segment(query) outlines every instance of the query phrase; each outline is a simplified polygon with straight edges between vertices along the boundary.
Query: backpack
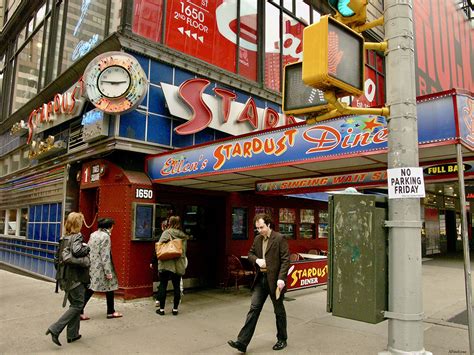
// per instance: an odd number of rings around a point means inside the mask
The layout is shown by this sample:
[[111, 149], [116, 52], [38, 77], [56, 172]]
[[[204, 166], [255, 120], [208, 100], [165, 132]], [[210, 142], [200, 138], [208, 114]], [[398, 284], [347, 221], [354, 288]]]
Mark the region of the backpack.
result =
[[56, 271], [56, 283], [55, 292], [58, 293], [58, 289], [64, 290], [67, 288], [66, 271], [68, 265], [64, 262], [63, 258], [65, 249], [70, 249], [70, 244], [71, 238], [61, 238], [59, 241], [58, 247], [55, 254], [54, 260], [54, 264]]

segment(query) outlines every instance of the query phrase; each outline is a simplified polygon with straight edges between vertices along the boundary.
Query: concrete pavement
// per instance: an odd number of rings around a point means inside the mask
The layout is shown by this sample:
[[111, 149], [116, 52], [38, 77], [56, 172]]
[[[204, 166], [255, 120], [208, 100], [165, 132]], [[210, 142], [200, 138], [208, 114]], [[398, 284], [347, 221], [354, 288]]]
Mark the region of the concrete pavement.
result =
[[[65, 311], [61, 306], [63, 293], [54, 294], [54, 284], [1, 269], [0, 274], [0, 354], [54, 354], [60, 352], [66, 353], [115, 354], [236, 354], [235, 350], [227, 346], [227, 340], [234, 339], [243, 323], [250, 304], [250, 291], [245, 288], [224, 291], [219, 289], [192, 291], [185, 293], [178, 317], [171, 315], [171, 303], [167, 303], [166, 316], [157, 316], [152, 298], [125, 302], [116, 300], [116, 309], [124, 313], [124, 317], [119, 319], [106, 319], [105, 299], [93, 297], [90, 301], [86, 310], [91, 320], [81, 322], [82, 340], [67, 345], [65, 331], [59, 336], [63, 346], [59, 347], [52, 343], [49, 336], [44, 335], [46, 329]], [[326, 312], [326, 286], [287, 293], [289, 300], [285, 302], [288, 318], [288, 347], [278, 354], [374, 354], [387, 348], [387, 321], [375, 325], [334, 317]], [[424, 342], [426, 350], [439, 354], [469, 353], [467, 326], [446, 321], [466, 309], [463, 266], [462, 259], [437, 258], [423, 262], [423, 283], [425, 322]], [[250, 354], [276, 354], [271, 348], [275, 342], [276, 327], [271, 302], [268, 300], [262, 313], [253, 339], [248, 348]], [[166, 301], [173, 299], [171, 293]]]

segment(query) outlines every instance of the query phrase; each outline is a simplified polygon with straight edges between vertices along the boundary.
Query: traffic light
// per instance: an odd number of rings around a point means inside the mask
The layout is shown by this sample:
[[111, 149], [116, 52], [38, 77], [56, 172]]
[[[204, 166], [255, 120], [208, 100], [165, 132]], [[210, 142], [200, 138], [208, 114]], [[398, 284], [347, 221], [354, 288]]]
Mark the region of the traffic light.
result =
[[352, 95], [359, 96], [363, 94], [364, 86], [364, 39], [362, 35], [329, 16], [323, 16], [318, 23], [312, 24], [304, 29], [303, 38], [303, 50], [302, 79], [305, 84], [323, 91], [334, 91], [337, 97]]
[[317, 89], [306, 85], [302, 80], [302, 62], [290, 63], [284, 67], [284, 75], [282, 103], [283, 112], [288, 115], [296, 115], [319, 111], [327, 108], [328, 103], [324, 98], [324, 93]]
[[366, 15], [366, 8], [369, 0], [328, 0], [329, 5], [337, 12], [336, 16], [335, 16], [337, 20], [347, 25], [353, 26], [362, 25], [366, 23], [367, 16]]

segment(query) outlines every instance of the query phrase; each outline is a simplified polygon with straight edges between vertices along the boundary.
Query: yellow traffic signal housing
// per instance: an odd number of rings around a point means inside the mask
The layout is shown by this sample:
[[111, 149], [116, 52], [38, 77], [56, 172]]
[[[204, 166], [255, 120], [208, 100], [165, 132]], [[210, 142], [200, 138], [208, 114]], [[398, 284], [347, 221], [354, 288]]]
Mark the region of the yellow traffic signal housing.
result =
[[296, 115], [310, 113], [320, 111], [328, 108], [328, 103], [324, 98], [324, 93], [317, 89], [306, 85], [302, 80], [302, 62], [297, 62], [295, 63], [287, 64], [284, 68], [284, 75], [282, 99], [282, 108], [284, 113], [288, 115]]
[[335, 19], [349, 26], [359, 26], [365, 24], [367, 19], [366, 8], [369, 0], [329, 0], [328, 3], [336, 12]]
[[329, 16], [323, 16], [318, 23], [312, 24], [304, 29], [303, 38], [303, 52], [302, 79], [305, 84], [323, 91], [328, 91], [333, 90], [337, 97], [352, 95], [359, 96], [363, 94], [364, 86], [364, 67], [365, 63], [364, 52], [364, 40], [363, 36]]

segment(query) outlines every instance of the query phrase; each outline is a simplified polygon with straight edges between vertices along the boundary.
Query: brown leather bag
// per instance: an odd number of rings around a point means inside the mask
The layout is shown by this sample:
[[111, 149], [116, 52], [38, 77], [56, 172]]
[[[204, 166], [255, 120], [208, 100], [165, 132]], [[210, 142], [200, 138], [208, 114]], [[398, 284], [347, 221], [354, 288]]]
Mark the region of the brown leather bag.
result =
[[155, 243], [155, 250], [157, 258], [162, 261], [174, 259], [181, 257], [183, 252], [182, 240], [178, 238], [171, 238], [171, 240], [165, 243], [159, 242]]

